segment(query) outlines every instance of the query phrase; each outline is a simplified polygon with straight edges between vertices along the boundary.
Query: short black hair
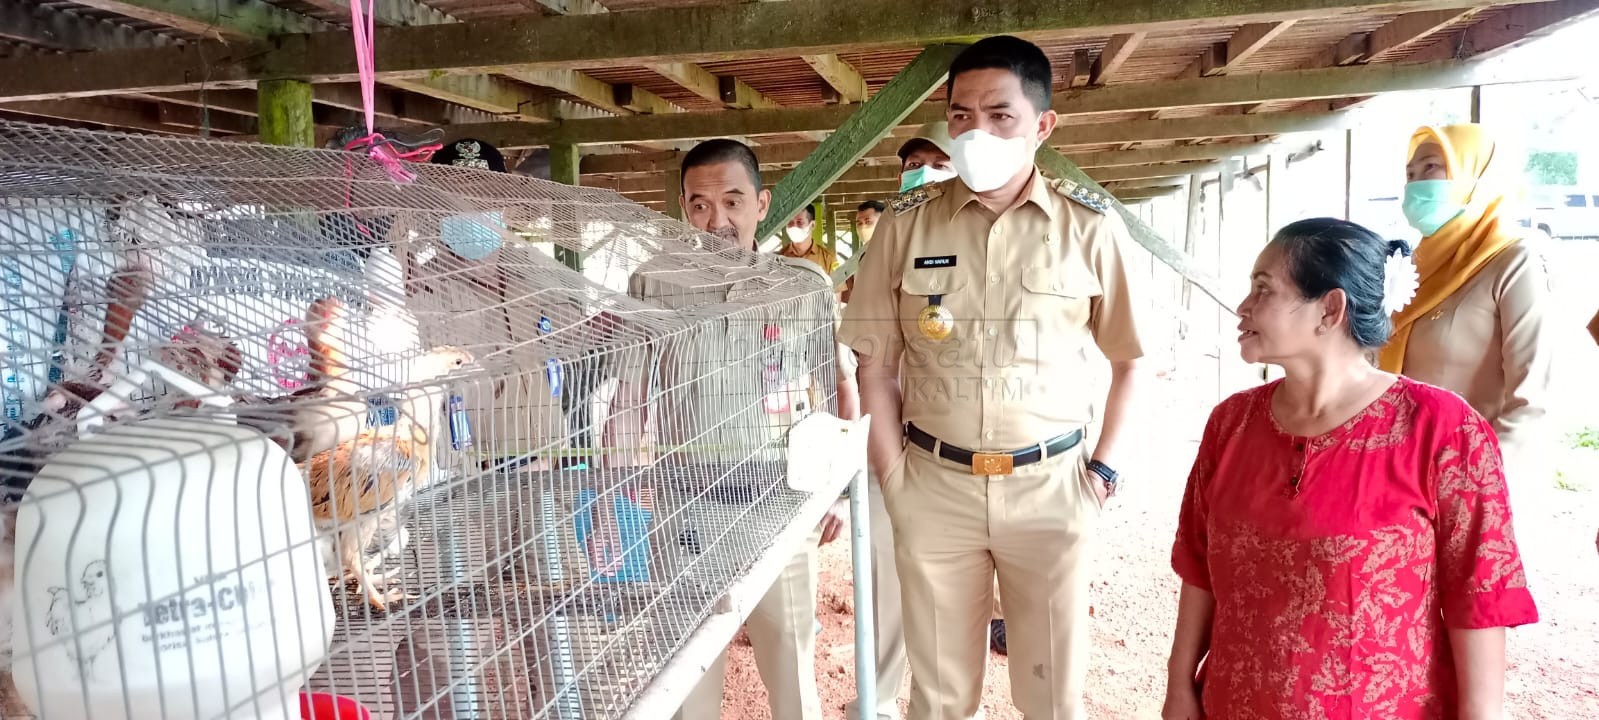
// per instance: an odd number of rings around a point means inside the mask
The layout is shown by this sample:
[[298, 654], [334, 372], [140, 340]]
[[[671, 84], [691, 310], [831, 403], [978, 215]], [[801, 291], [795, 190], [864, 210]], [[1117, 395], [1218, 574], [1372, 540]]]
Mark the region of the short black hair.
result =
[[1386, 260], [1396, 251], [1408, 256], [1411, 248], [1401, 240], [1387, 240], [1361, 225], [1336, 218], [1312, 218], [1291, 223], [1280, 230], [1271, 241], [1283, 248], [1285, 264], [1290, 277], [1305, 300], [1318, 300], [1337, 288], [1345, 292], [1349, 335], [1362, 349], [1380, 348], [1388, 342], [1393, 329], [1391, 317], [1383, 309]]
[[965, 49], [951, 62], [946, 89], [949, 96], [953, 97], [955, 83], [961, 74], [972, 71], [990, 69], [1007, 70], [1020, 80], [1022, 91], [1040, 114], [1050, 109], [1053, 90], [1053, 74], [1049, 58], [1039, 47], [1027, 41], [1011, 36], [995, 36], [981, 40]]
[[868, 210], [872, 210], [881, 214], [885, 212], [887, 208], [886, 204], [881, 201], [874, 200], [870, 200], [860, 204], [857, 208], [857, 212]]
[[803, 211], [809, 221], [814, 223], [816, 219], [816, 214], [814, 202], [803, 207]]
[[916, 137], [908, 140], [902, 144], [898, 151], [898, 156], [902, 163], [902, 167], [912, 153], [925, 149], [930, 149], [942, 153], [943, 151], [936, 144], [926, 138]]
[[757, 192], [762, 189], [762, 181], [759, 169], [759, 163], [754, 151], [742, 143], [731, 139], [719, 138], [702, 142], [690, 150], [683, 158], [680, 169], [683, 174], [694, 168], [729, 163], [739, 164], [745, 169]]

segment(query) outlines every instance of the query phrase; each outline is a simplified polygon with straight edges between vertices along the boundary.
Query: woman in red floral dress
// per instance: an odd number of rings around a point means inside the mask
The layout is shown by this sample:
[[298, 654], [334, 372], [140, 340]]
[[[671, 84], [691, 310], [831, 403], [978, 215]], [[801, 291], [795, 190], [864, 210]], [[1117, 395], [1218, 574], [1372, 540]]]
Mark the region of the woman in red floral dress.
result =
[[1505, 628], [1537, 621], [1514, 538], [1499, 450], [1491, 427], [1457, 395], [1375, 369], [1365, 355], [1388, 339], [1391, 313], [1410, 296], [1403, 248], [1342, 220], [1314, 219], [1288, 225], [1262, 252], [1254, 268], [1251, 293], [1239, 308], [1241, 353], [1248, 362], [1281, 365], [1285, 379], [1233, 396], [1213, 410], [1189, 479], [1173, 551], [1173, 566], [1183, 582], [1165, 709], [1165, 720], [1493, 719], [1502, 717]]

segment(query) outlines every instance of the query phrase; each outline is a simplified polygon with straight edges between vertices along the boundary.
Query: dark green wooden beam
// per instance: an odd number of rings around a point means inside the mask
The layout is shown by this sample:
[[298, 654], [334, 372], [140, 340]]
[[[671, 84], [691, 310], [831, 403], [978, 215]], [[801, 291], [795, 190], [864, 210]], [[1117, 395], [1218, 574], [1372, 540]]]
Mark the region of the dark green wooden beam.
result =
[[757, 231], [757, 237], [766, 237], [842, 175], [921, 104], [946, 78], [950, 62], [964, 48], [954, 45], [936, 45], [925, 49], [875, 95], [864, 103], [802, 162], [779, 182], [774, 192], [770, 212]]
[[[1050, 39], [1098, 38], [1117, 33], [1233, 28], [1252, 22], [1314, 19], [1350, 9], [1377, 8], [1393, 14], [1458, 7], [1461, 0], [1131, 0], [1109, 3], [1095, 0], [811, 0], [665, 8], [593, 15], [499, 18], [471, 22], [379, 29], [375, 39], [380, 78], [419, 78], [434, 74], [634, 66], [673, 62], [705, 62], [744, 57], [793, 57], [908, 48], [943, 42], [965, 42], [995, 34], [1050, 35]], [[177, 90], [238, 86], [260, 80], [299, 77], [319, 82], [355, 80], [356, 68], [351, 36], [342, 30], [261, 40], [206, 40], [178, 47], [15, 59], [0, 63], [0, 100], [56, 99], [37, 95]]]
[[[1165, 239], [1155, 230], [1129, 211], [1121, 201], [1113, 199], [1112, 206], [1125, 223], [1134, 241], [1152, 253], [1156, 258], [1211, 297], [1224, 309], [1230, 312], [1234, 301], [1226, 299], [1220, 294], [1218, 280], [1200, 269], [1195, 261]], [[1069, 159], [1055, 150], [1046, 147], [1040, 149], [1034, 160], [1046, 176], [1066, 179], [1086, 187], [1091, 191], [1114, 197]]]
[[[801, 128], [783, 125], [788, 111], [749, 111], [769, 116], [750, 122], [722, 122], [724, 115], [745, 113], [689, 113], [653, 116], [635, 116], [534, 124], [515, 122], [469, 124], [446, 127], [446, 141], [464, 137], [478, 138], [503, 148], [537, 147], [552, 144], [609, 144], [685, 140], [729, 136], [751, 136], [795, 132]], [[1061, 125], [1049, 141], [1052, 146], [1090, 145], [1219, 137], [1239, 137], [1340, 129], [1354, 117], [1345, 118], [1336, 113], [1295, 113], [1216, 116]], [[897, 122], [916, 125], [914, 120]], [[863, 157], [869, 148], [860, 149]]]

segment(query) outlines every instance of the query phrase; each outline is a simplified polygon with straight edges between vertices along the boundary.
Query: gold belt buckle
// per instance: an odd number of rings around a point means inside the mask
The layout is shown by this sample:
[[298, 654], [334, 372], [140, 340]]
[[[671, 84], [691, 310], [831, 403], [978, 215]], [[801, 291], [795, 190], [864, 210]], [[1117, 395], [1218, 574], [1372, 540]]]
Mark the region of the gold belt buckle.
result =
[[977, 475], [1010, 475], [1014, 469], [1014, 457], [1009, 454], [996, 454], [974, 453], [971, 460], [972, 474]]

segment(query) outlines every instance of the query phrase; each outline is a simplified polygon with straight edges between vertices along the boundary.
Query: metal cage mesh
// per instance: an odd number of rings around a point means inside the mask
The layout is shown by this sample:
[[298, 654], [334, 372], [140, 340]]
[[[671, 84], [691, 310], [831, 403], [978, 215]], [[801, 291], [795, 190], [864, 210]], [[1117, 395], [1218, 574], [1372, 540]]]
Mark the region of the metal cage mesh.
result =
[[[447, 166], [405, 165], [403, 178], [355, 154], [86, 132], [0, 122], [0, 302], [5, 314], [0, 476], [13, 569], [3, 567], [16, 649], [11, 680], [38, 717], [272, 717], [298, 687], [356, 698], [379, 718], [596, 718], [622, 715], [726, 592], [797, 518], [808, 497], [785, 484], [786, 429], [810, 412], [829, 409], [835, 392], [832, 292], [820, 275], [782, 260], [717, 247], [717, 240], [606, 192]], [[582, 258], [581, 273], [555, 259]]]

